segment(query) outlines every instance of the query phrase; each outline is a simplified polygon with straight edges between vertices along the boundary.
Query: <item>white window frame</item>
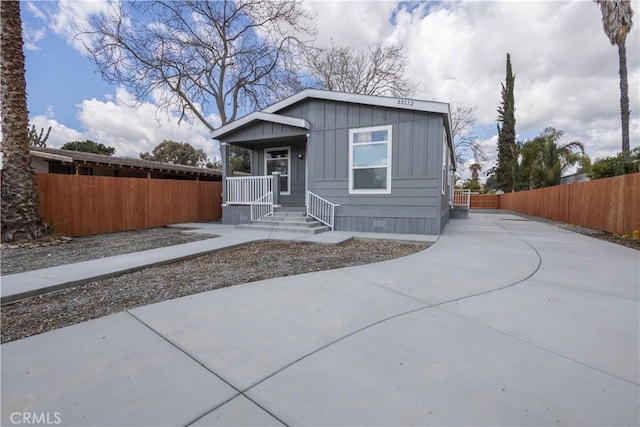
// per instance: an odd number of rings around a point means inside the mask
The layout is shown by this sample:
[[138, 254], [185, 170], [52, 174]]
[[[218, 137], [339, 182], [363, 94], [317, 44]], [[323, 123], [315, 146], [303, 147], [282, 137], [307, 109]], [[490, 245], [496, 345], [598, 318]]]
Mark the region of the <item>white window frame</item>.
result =
[[[348, 165], [349, 185], [349, 194], [391, 194], [392, 158], [392, 125], [387, 125], [385, 126], [380, 126], [360, 128], [349, 129], [349, 161]], [[353, 173], [354, 169], [371, 169], [375, 167], [354, 167], [353, 162], [354, 134], [368, 132], [373, 132], [375, 131], [387, 131], [388, 137], [386, 141], [379, 141], [368, 143], [358, 143], [357, 146], [366, 145], [370, 145], [386, 143], [387, 145], [387, 163], [385, 167], [387, 168], [386, 183], [386, 188], [378, 189], [358, 189], [354, 188], [354, 182]], [[377, 166], [374, 168], [380, 168], [383, 166]]]
[[291, 193], [291, 147], [290, 146], [286, 147], [272, 147], [264, 149], [264, 172], [267, 176], [267, 161], [269, 160], [267, 154], [269, 152], [276, 151], [280, 151], [287, 150], [287, 185], [288, 191], [285, 192], [281, 191], [280, 194], [283, 195], [290, 195]]

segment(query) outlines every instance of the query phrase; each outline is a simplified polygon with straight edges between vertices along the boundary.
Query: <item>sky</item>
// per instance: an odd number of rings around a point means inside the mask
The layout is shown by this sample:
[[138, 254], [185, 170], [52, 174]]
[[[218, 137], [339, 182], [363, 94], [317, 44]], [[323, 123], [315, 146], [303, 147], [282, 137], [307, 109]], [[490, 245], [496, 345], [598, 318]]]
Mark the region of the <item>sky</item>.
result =
[[[510, 53], [515, 79], [516, 127], [518, 140], [533, 138], [549, 126], [565, 131], [563, 143], [577, 140], [583, 143], [592, 159], [615, 154], [621, 147], [619, 101], [618, 53], [602, 30], [600, 9], [591, 1], [476, 1], [400, 2], [364, 1], [304, 1], [304, 7], [316, 15], [313, 23], [317, 27], [316, 46], [349, 45], [362, 48], [375, 41], [403, 45], [408, 58], [407, 77], [418, 83], [419, 89], [414, 98], [440, 101], [475, 108], [472, 136], [476, 137], [489, 157], [482, 167], [487, 171], [496, 160], [496, 126], [501, 84], [505, 79], [506, 54]], [[30, 122], [38, 128], [53, 127], [47, 145], [56, 148], [69, 141], [90, 139], [116, 148], [116, 155], [134, 158], [165, 140], [186, 142], [205, 151], [212, 159], [219, 156], [218, 146], [204, 125], [179, 123], [177, 119], [159, 111], [151, 99], [139, 104], [125, 88], [103, 82], [76, 35], [78, 26], [106, 8], [107, 0], [21, 1], [25, 45], [27, 89]], [[640, 145], [640, 42], [639, 1], [632, 1], [635, 22], [626, 44], [631, 116], [631, 148]]]

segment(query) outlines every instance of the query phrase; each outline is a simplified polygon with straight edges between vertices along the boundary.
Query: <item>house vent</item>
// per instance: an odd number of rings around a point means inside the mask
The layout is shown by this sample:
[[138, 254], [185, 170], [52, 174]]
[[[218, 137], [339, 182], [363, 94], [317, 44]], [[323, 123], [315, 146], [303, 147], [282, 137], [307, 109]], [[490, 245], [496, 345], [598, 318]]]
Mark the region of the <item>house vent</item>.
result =
[[386, 225], [386, 221], [384, 220], [374, 220], [373, 223], [373, 227], [376, 228], [382, 228], [384, 229]]

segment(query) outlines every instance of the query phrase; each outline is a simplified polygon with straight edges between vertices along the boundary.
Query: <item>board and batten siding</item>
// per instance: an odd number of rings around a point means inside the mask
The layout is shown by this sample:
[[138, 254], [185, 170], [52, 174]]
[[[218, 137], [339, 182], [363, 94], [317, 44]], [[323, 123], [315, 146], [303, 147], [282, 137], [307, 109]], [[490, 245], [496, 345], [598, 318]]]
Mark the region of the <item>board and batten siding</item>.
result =
[[[336, 230], [431, 234], [439, 234], [446, 220], [442, 218], [443, 202], [448, 212], [448, 205], [441, 193], [443, 122], [442, 115], [415, 111], [323, 100], [310, 100], [278, 113], [306, 119], [311, 123], [307, 145], [309, 190], [341, 206], [336, 211]], [[392, 177], [390, 194], [349, 194], [348, 184], [349, 130], [353, 128], [392, 125]]]
[[231, 136], [224, 138], [225, 142], [232, 144], [237, 144], [241, 146], [246, 146], [242, 142], [249, 140], [253, 142], [261, 141], [263, 142], [272, 140], [295, 139], [304, 138], [308, 130], [276, 123], [258, 121], [258, 122], [237, 130]]
[[250, 206], [246, 205], [228, 205], [222, 207], [223, 214], [222, 215], [222, 223], [232, 225], [241, 224], [245, 224], [249, 222], [251, 213]]
[[[281, 203], [284, 205], [295, 205], [304, 206], [305, 202], [305, 166], [306, 158], [305, 139], [295, 141], [291, 140], [286, 141], [270, 142], [266, 144], [261, 144], [259, 149], [255, 149], [251, 151], [251, 164], [252, 168], [251, 173], [254, 176], [261, 176], [266, 175], [264, 150], [268, 148], [285, 147], [290, 147], [290, 162], [291, 168], [290, 173], [291, 195], [281, 195]], [[298, 158], [301, 154], [303, 159]]]

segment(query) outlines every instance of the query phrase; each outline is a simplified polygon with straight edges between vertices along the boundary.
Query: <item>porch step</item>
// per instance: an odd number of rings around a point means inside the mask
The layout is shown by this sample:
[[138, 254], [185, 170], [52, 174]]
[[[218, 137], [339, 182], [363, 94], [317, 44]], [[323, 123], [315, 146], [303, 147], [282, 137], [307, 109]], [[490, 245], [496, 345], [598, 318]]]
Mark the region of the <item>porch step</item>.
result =
[[258, 220], [250, 221], [250, 224], [264, 224], [276, 226], [284, 226], [307, 227], [311, 227], [320, 223], [312, 218], [308, 217], [292, 216], [271, 216], [267, 217], [264, 217]]
[[274, 208], [273, 215], [275, 217], [306, 217], [306, 208], [285, 208], [279, 207], [281, 208]]
[[253, 223], [247, 224], [242, 224], [235, 226], [240, 229], [251, 230], [271, 231], [295, 233], [316, 234], [330, 230], [330, 228], [318, 222], [311, 227], [307, 227], [291, 226], [281, 225], [265, 224], [258, 220]]
[[450, 216], [451, 218], [460, 219], [468, 219], [469, 214], [469, 210], [470, 209], [465, 206], [458, 205], [454, 205], [451, 210], [451, 214]]
[[325, 225], [311, 217], [307, 217], [305, 208], [298, 208], [287, 207], [283, 208], [278, 208], [274, 209], [273, 215], [261, 218], [257, 220], [251, 221], [247, 224], [241, 224], [236, 227], [243, 229], [263, 230], [272, 231], [296, 233], [315, 234], [330, 230], [330, 227]]

